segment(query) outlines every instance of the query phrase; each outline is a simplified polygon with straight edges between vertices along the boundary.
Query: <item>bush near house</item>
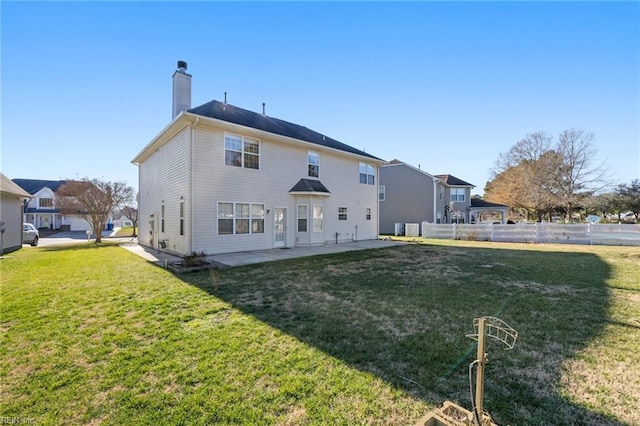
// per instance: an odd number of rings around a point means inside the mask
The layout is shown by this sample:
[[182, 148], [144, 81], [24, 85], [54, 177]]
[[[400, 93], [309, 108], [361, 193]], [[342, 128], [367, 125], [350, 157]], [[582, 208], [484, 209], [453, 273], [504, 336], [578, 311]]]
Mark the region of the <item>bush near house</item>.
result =
[[177, 276], [150, 264], [119, 247], [106, 244], [24, 250], [0, 261], [2, 304], [0, 360], [3, 417], [48, 424], [66, 423], [77, 424], [412, 424], [446, 398], [469, 408], [467, 366], [475, 356], [474, 344], [464, 336], [471, 331], [474, 316], [497, 315], [519, 331], [520, 337], [512, 352], [490, 345], [486, 374], [485, 407], [499, 424], [640, 424], [640, 282], [640, 249], [631, 247], [534, 245], [432, 240], [424, 244], [307, 258]]

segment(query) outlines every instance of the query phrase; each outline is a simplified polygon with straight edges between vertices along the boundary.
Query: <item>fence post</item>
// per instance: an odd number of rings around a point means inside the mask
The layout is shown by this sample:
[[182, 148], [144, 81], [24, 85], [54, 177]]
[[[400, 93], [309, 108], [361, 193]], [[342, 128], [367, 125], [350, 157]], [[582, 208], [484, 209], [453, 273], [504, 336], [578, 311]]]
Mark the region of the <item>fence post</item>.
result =
[[453, 223], [453, 239], [456, 240], [457, 238], [457, 224], [455, 223]]
[[535, 224], [535, 243], [538, 244], [539, 242], [539, 230], [538, 226], [539, 224], [537, 221]]
[[588, 223], [587, 231], [589, 240], [589, 245], [592, 245], [592, 224], [593, 223], [589, 222]]
[[494, 229], [493, 225], [490, 225], [490, 241], [493, 242], [494, 240]]

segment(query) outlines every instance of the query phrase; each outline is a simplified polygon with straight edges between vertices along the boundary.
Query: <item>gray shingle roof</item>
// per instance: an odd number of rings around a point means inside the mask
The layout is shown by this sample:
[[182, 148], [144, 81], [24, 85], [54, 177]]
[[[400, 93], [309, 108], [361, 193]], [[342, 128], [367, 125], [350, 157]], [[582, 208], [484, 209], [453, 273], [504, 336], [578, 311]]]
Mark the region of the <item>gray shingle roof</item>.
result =
[[330, 192], [319, 180], [305, 179], [304, 178], [299, 180], [289, 192], [316, 192], [325, 193], [329, 194]]
[[476, 186], [472, 184], [462, 180], [454, 176], [446, 174], [442, 174], [440, 175], [435, 175], [437, 178], [441, 180], [448, 185], [453, 186], [469, 186], [474, 187]]
[[508, 206], [501, 204], [491, 202], [478, 198], [471, 198], [471, 207], [476, 207], [481, 208], [485, 207], [508, 208]]
[[64, 180], [48, 180], [26, 179], [20, 179], [19, 178], [11, 180], [27, 192], [32, 195], [36, 194], [37, 192], [46, 187], [50, 189], [54, 192], [58, 190], [59, 187], [67, 182]]
[[214, 100], [197, 107], [189, 109], [188, 112], [195, 114], [249, 127], [280, 135], [289, 137], [318, 145], [356, 154], [378, 160], [380, 159], [363, 151], [326, 136], [300, 125], [295, 124], [282, 120], [237, 107], [230, 104]]

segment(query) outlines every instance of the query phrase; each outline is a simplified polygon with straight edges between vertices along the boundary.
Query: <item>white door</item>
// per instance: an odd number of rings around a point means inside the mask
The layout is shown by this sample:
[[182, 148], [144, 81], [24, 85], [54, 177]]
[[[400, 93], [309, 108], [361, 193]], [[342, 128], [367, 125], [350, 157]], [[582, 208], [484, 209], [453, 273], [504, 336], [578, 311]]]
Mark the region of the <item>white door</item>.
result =
[[286, 213], [286, 209], [282, 208], [274, 208], [274, 247], [285, 247], [286, 233], [285, 234], [286, 224], [286, 218], [285, 220]]

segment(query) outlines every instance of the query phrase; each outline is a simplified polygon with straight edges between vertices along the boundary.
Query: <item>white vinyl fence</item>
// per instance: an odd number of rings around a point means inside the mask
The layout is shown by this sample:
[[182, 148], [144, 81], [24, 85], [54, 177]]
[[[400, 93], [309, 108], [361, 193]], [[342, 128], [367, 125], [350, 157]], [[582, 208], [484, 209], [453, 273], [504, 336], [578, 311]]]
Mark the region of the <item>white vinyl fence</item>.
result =
[[572, 224], [564, 225], [552, 223], [512, 224], [499, 225], [484, 224], [434, 224], [422, 222], [422, 237], [434, 239], [449, 239], [506, 242], [539, 243], [554, 243], [596, 245], [617, 245], [640, 246], [640, 225], [622, 224]]

